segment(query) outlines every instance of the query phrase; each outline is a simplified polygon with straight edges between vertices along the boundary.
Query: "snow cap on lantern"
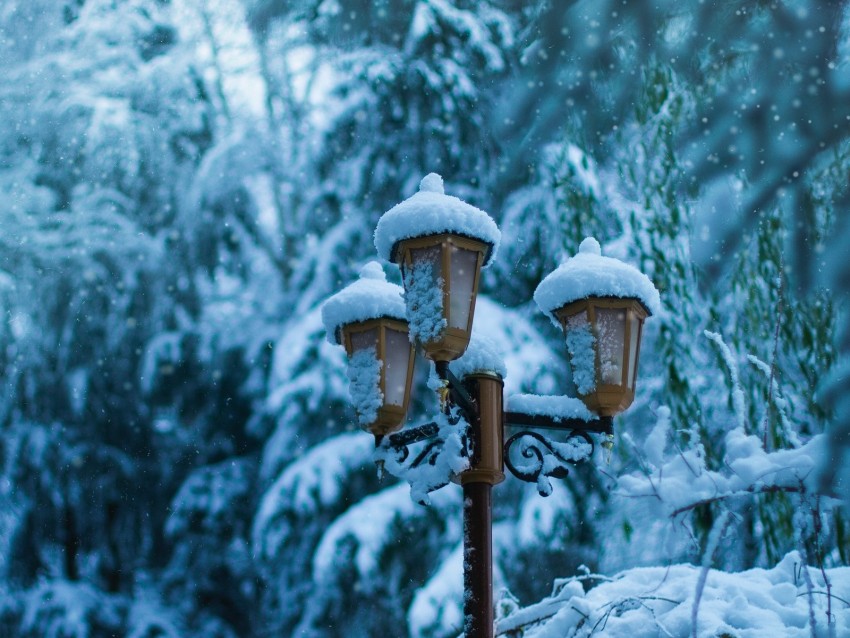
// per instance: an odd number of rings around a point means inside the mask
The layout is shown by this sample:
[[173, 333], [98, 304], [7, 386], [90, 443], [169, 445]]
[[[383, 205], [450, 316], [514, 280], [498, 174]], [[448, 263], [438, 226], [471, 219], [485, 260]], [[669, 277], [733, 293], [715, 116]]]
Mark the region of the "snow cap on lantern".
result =
[[660, 299], [658, 291], [648, 277], [631, 265], [614, 258], [602, 256], [600, 243], [594, 237], [588, 237], [581, 242], [578, 254], [566, 261], [541, 281], [534, 293], [534, 299], [541, 311], [551, 318], [556, 325], [560, 325], [553, 312], [571, 302], [591, 297], [634, 298], [641, 302], [650, 314], [657, 314], [660, 310]]
[[454, 360], [463, 354], [469, 343], [481, 269], [493, 260], [500, 238], [500, 233], [494, 221], [483, 211], [457, 198], [445, 194], [442, 177], [432, 172], [423, 178], [418, 192], [385, 213], [380, 219], [375, 232], [375, 244], [380, 257], [398, 263], [402, 269], [406, 305], [411, 337], [422, 345], [425, 355], [432, 360], [445, 362]]
[[345, 325], [385, 317], [406, 321], [403, 289], [399, 286], [388, 282], [381, 266], [378, 262], [372, 261], [361, 267], [359, 279], [331, 297], [323, 304], [321, 312], [327, 340], [334, 345], [342, 344], [341, 326]]
[[484, 267], [493, 262], [500, 241], [500, 232], [495, 222], [486, 212], [451, 195], [446, 195], [442, 177], [436, 173], [430, 173], [421, 180], [418, 192], [390, 209], [380, 218], [374, 234], [374, 242], [379, 258], [399, 264], [398, 252], [399, 244], [404, 240], [448, 233], [475, 239], [487, 245]]
[[626, 409], [633, 402], [643, 322], [648, 316], [660, 311], [660, 298], [657, 290], [648, 277], [632, 266], [614, 258], [602, 256], [599, 242], [590, 236], [581, 242], [578, 254], [566, 261], [540, 283], [533, 296], [538, 307], [563, 329], [574, 381], [580, 397], [591, 411], [603, 416], [612, 416]]
[[322, 307], [322, 317], [329, 342], [343, 345], [349, 358], [348, 374], [352, 399], [360, 426], [379, 437], [400, 429], [408, 409], [414, 359], [413, 345], [410, 341], [401, 286], [388, 283], [379, 262], [370, 262], [361, 269], [360, 279], [328, 299]]

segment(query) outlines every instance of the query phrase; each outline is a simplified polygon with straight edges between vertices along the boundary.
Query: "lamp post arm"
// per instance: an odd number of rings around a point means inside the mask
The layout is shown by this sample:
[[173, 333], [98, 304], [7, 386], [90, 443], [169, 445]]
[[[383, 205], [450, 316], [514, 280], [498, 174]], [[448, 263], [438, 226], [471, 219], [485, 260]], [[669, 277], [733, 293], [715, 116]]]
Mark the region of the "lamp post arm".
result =
[[578, 432], [608, 434], [613, 434], [613, 417], [605, 416], [588, 421], [576, 418], [569, 418], [559, 419], [548, 416], [536, 414], [528, 414], [521, 412], [507, 411], [504, 416], [505, 426], [526, 427], [541, 429], [568, 430]]
[[433, 421], [422, 425], [406, 429], [389, 435], [388, 440], [388, 446], [394, 449], [400, 449], [436, 436], [439, 431], [439, 425]]
[[449, 391], [449, 395], [451, 403], [460, 408], [469, 423], [477, 413], [477, 408], [471, 396], [464, 387], [462, 382], [449, 370], [447, 362], [441, 362], [439, 361], [435, 363], [436, 372], [439, 378], [447, 382]]

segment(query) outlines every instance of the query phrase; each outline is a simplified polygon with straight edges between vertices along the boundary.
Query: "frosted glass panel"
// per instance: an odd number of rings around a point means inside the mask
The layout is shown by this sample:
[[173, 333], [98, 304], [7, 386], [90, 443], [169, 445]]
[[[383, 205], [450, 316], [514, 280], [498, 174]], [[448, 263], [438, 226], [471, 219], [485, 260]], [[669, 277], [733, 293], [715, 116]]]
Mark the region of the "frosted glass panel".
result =
[[637, 364], [637, 348], [639, 340], [640, 321], [635, 312], [629, 312], [630, 330], [629, 359], [628, 376], [629, 387], [633, 390], [635, 386], [635, 371]]
[[407, 380], [407, 375], [411, 348], [407, 332], [387, 329], [385, 333], [386, 342], [385, 347], [385, 403], [403, 407]]
[[623, 374], [623, 363], [626, 317], [625, 309], [596, 308], [598, 349], [601, 383], [606, 384], [620, 385], [624, 383]]
[[478, 252], [452, 246], [450, 256], [450, 276], [451, 288], [449, 326], [453, 328], [467, 329], [469, 322], [473, 290], [478, 257]]
[[638, 365], [639, 363], [638, 358], [639, 354], [638, 350], [642, 333], [643, 322], [635, 317], [635, 321], [638, 326], [632, 328], [633, 332], [632, 334], [637, 336], [633, 338], [634, 344], [632, 347], [634, 363], [630, 366], [631, 384], [631, 388], [634, 389], [636, 385], [636, 377], [638, 370]]
[[354, 352], [366, 348], [377, 348], [378, 332], [377, 328], [373, 328], [368, 330], [351, 333], [352, 352]]
[[411, 260], [414, 267], [427, 264], [431, 267], [427, 271], [435, 279], [441, 276], [441, 268], [440, 264], [441, 250], [441, 246], [430, 246], [430, 247], [411, 250]]

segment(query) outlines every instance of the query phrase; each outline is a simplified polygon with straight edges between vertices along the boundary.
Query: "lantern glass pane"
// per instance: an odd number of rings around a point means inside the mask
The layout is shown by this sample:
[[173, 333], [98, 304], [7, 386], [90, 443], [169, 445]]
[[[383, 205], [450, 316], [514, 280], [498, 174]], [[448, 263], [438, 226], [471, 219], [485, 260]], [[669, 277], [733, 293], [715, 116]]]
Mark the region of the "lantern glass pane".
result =
[[392, 405], [403, 406], [406, 392], [411, 347], [407, 333], [387, 328], [385, 334], [385, 402]]
[[633, 366], [631, 368], [631, 377], [630, 381], [632, 390], [636, 387], [636, 382], [638, 362], [639, 350], [642, 334], [643, 320], [636, 317], [637, 326], [632, 328], [633, 332], [637, 336], [632, 347], [634, 362]]
[[351, 335], [352, 353], [367, 348], [377, 348], [378, 336], [378, 328], [373, 328], [364, 331], [352, 332]]
[[635, 311], [629, 312], [630, 330], [629, 357], [628, 378], [629, 386], [634, 391], [636, 377], [635, 372], [637, 364], [637, 349], [639, 341], [641, 322]]
[[429, 272], [431, 276], [435, 279], [440, 276], [440, 267], [441, 247], [438, 245], [421, 248], [411, 249], [411, 259], [413, 268]]
[[478, 252], [471, 250], [451, 246], [450, 253], [450, 281], [451, 285], [450, 300], [449, 327], [453, 328], [468, 329], [478, 257]]
[[624, 382], [623, 373], [626, 315], [625, 309], [609, 308], [602, 308], [596, 307], [596, 325], [600, 371], [600, 380], [602, 384], [620, 385]]

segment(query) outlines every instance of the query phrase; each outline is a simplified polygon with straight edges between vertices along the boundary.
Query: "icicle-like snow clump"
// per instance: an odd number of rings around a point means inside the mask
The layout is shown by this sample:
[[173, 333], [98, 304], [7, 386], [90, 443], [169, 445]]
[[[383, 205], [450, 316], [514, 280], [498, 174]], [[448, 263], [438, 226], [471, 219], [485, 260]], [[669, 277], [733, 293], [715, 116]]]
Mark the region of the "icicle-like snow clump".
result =
[[404, 277], [405, 287], [404, 296], [405, 302], [411, 310], [410, 317], [410, 336], [411, 342], [419, 341], [423, 343], [428, 343], [439, 339], [447, 325], [443, 310], [443, 279], [438, 277], [433, 264], [429, 262], [423, 262], [415, 265], [406, 272]]
[[352, 402], [356, 412], [358, 421], [361, 426], [366, 427], [375, 422], [377, 418], [377, 412], [383, 404], [383, 395], [380, 389], [380, 378], [382, 366], [382, 362], [378, 359], [375, 347], [358, 350], [351, 356], [347, 372], [350, 383], [350, 391]]
[[485, 259], [485, 266], [492, 262], [497, 252], [500, 239], [500, 231], [488, 214], [456, 197], [445, 194], [442, 177], [435, 173], [430, 173], [421, 180], [418, 192], [389, 210], [381, 217], [375, 231], [374, 240], [379, 257], [388, 261], [392, 261], [394, 248], [401, 240], [451, 232], [480, 240], [490, 245], [491, 249]]
[[596, 387], [595, 360], [595, 348], [596, 340], [585, 314], [581, 313], [572, 317], [568, 320], [568, 329], [566, 333], [566, 342], [575, 385], [580, 395], [587, 395], [594, 391]]
[[372, 261], [363, 266], [360, 272], [360, 279], [345, 288], [328, 299], [322, 306], [322, 320], [326, 330], [327, 340], [333, 344], [341, 344], [340, 328], [348, 324], [386, 317], [406, 321], [405, 307], [402, 288], [388, 282], [381, 266], [378, 262]]
[[551, 318], [555, 324], [559, 325], [552, 312], [567, 304], [593, 296], [625, 298], [638, 298], [650, 313], [657, 314], [661, 307], [659, 293], [648, 277], [632, 266], [617, 259], [602, 256], [599, 242], [590, 236], [581, 242], [578, 254], [569, 259], [546, 277], [538, 286], [534, 294], [534, 299], [540, 309]]

